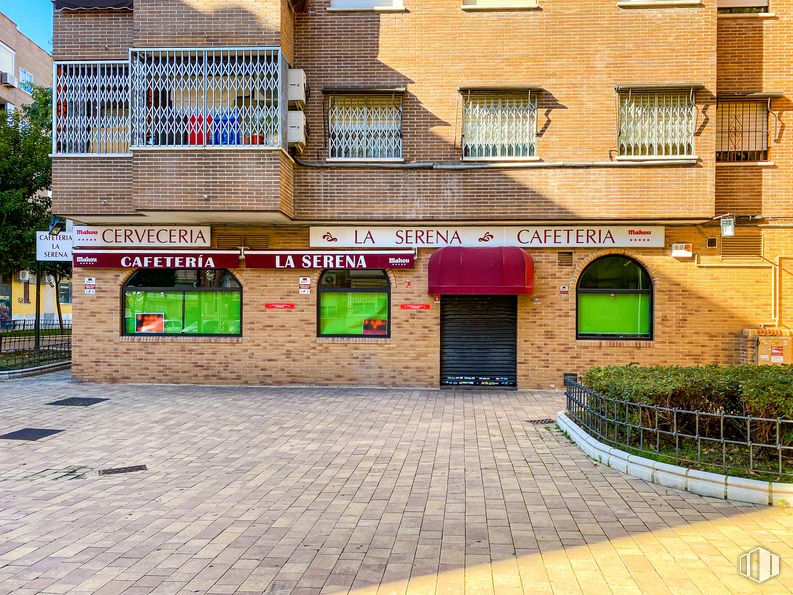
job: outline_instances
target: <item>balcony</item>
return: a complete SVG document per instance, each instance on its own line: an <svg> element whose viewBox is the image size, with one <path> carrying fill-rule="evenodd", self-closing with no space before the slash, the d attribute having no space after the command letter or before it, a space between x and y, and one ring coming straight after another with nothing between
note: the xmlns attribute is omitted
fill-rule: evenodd
<svg viewBox="0 0 793 595"><path fill-rule="evenodd" d="M220 217L229 222L249 222L254 219L287 220L291 215L292 163L282 150L286 148L286 63L279 48L131 49L128 61L56 63L54 73L55 105L53 150L55 161L53 188L55 210L89 222L110 216L157 222L191 216ZM87 201L75 179L104 180Z"/></svg>

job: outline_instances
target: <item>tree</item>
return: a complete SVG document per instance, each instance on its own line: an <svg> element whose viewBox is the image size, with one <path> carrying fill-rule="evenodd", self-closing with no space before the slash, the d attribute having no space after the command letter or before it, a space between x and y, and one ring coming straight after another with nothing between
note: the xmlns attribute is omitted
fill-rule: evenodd
<svg viewBox="0 0 793 595"><path fill-rule="evenodd" d="M32 268L35 263L35 232L48 224L51 201L46 192L51 184L51 90L34 86L32 103L5 117L0 117L0 273L9 274L19 270Z"/></svg>

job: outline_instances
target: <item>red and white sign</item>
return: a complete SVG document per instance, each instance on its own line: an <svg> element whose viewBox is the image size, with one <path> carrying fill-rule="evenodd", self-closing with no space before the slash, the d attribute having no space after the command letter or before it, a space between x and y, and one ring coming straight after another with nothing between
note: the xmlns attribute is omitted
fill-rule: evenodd
<svg viewBox="0 0 793 595"><path fill-rule="evenodd" d="M295 309L295 303L266 303L264 305L265 309L284 310L288 310Z"/></svg>
<svg viewBox="0 0 793 595"><path fill-rule="evenodd" d="M400 304L400 308L403 310L431 310L431 304L421 304L417 303L415 304Z"/></svg>
<svg viewBox="0 0 793 595"><path fill-rule="evenodd" d="M82 250L74 249L73 254L73 266L81 268L124 268L167 269L236 268L240 266L240 252L235 250L175 251L152 251L142 250L138 251L104 250Z"/></svg>
<svg viewBox="0 0 793 595"><path fill-rule="evenodd" d="M316 248L345 247L368 248L381 248L404 247L431 248L450 246L477 247L495 247L514 246L528 248L562 248L633 247L662 248L665 244L665 228L661 226L562 226L422 227L397 226L379 227L311 227L310 232L310 245Z"/></svg>
<svg viewBox="0 0 793 595"><path fill-rule="evenodd" d="M138 246L143 247L209 247L211 237L211 228L207 226L190 227L172 226L159 227L153 226L74 226L72 234L74 247L84 247L88 246L103 247L115 246L120 247Z"/></svg>
<svg viewBox="0 0 793 595"><path fill-rule="evenodd" d="M323 269L327 268L350 269L370 269L413 268L415 255L413 251L339 251L335 252L321 251L246 251L245 256L246 268L289 269Z"/></svg>
<svg viewBox="0 0 793 595"><path fill-rule="evenodd" d="M784 363L784 346L771 346L771 363Z"/></svg>

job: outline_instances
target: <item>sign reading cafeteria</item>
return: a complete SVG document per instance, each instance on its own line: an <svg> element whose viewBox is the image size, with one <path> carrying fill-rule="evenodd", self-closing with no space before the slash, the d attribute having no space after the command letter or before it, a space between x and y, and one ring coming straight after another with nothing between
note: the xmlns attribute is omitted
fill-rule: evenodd
<svg viewBox="0 0 793 595"><path fill-rule="evenodd" d="M410 268L414 267L414 251L342 251L334 252L312 251L245 251L245 263L247 268L292 269L324 269L328 268L345 269L369 269Z"/></svg>
<svg viewBox="0 0 793 595"><path fill-rule="evenodd" d="M564 226L422 227L399 226L377 227L310 227L310 243L312 247L356 247L363 248L410 247L429 248L451 246L476 247L497 247L512 246L530 248L561 248L638 247L657 248L665 246L665 228L661 226Z"/></svg>
<svg viewBox="0 0 793 595"><path fill-rule="evenodd" d="M238 250L172 251L149 251L145 250L130 252L115 250L81 250L75 249L73 253L74 257L73 263L74 267L89 268L129 268L162 269L178 268L182 269L221 268L237 268L240 264L240 255Z"/></svg>
<svg viewBox="0 0 793 595"><path fill-rule="evenodd" d="M130 246L151 247L206 247L210 246L211 232L210 227L192 227L170 226L163 227L151 226L74 226L73 234L75 247L81 246L112 247Z"/></svg>

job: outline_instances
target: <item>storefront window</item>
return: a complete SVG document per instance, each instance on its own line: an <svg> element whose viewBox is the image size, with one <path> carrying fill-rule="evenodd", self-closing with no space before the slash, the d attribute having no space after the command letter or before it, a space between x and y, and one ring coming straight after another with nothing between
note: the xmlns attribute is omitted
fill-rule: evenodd
<svg viewBox="0 0 793 595"><path fill-rule="evenodd" d="M141 269L131 276L123 288L124 310L123 332L127 335L241 335L241 287L235 277L226 269L171 269L159 270Z"/></svg>
<svg viewBox="0 0 793 595"><path fill-rule="evenodd" d="M390 336L390 285L386 272L382 270L356 270L339 269L323 271L319 284L319 309L318 336Z"/></svg>
<svg viewBox="0 0 793 595"><path fill-rule="evenodd" d="M579 338L603 338L652 339L652 303L653 293L651 280L645 269L634 260L627 257L614 255L600 258L594 261L584 270L579 279L577 291L577 333Z"/></svg>

